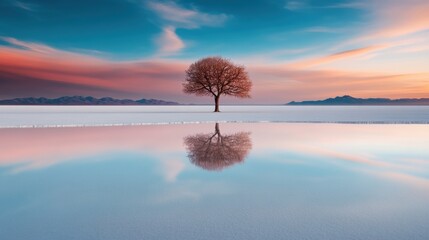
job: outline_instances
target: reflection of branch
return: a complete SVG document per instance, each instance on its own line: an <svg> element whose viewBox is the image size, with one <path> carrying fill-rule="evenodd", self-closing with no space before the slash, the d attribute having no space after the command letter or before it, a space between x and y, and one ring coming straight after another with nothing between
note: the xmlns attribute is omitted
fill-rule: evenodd
<svg viewBox="0 0 429 240"><path fill-rule="evenodd" d="M207 170L221 170L236 163L244 161L245 158L251 148L251 144L250 133L242 132L223 136L220 131L219 124L216 122L214 134L201 134L185 137L184 141L187 148L189 158L192 163Z"/></svg>

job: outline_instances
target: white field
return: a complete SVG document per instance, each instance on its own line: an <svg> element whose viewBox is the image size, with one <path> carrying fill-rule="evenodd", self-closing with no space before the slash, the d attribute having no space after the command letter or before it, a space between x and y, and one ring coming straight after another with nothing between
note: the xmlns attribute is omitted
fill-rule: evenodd
<svg viewBox="0 0 429 240"><path fill-rule="evenodd" d="M83 126L138 125L162 124L197 123L224 122L290 122L329 123L408 123L425 124L429 123L429 106L283 106L221 106L221 113L213 113L213 106L0 106L0 128L37 127L60 127Z"/></svg>

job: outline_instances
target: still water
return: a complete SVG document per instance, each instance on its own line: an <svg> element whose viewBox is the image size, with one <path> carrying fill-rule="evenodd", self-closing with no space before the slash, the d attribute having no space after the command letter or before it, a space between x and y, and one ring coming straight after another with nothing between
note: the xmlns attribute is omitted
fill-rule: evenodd
<svg viewBox="0 0 429 240"><path fill-rule="evenodd" d="M297 123L222 123L212 124L68 128L0 129L0 239L10 240L21 239L41 240L80 239L259 239L429 239L429 125L393 124L319 124Z"/></svg>

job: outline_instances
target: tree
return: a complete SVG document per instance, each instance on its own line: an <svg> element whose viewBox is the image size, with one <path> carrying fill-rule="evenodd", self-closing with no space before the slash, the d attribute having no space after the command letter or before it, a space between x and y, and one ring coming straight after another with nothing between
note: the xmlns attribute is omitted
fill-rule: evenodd
<svg viewBox="0 0 429 240"><path fill-rule="evenodd" d="M249 132L240 132L230 135L223 135L220 133L219 124L216 122L214 134L200 134L189 136L184 139L190 161L195 165L207 170L211 170L220 171L227 167L240 162L243 162L245 158L248 154L252 146Z"/></svg>
<svg viewBox="0 0 429 240"><path fill-rule="evenodd" d="M219 112L219 100L221 95L228 95L241 98L249 98L252 84L244 67L242 66L235 65L229 60L219 57L208 57L199 60L191 65L186 71L186 76L185 81L183 84L183 92L190 94L194 94L198 96L213 96L215 101L215 112Z"/></svg>

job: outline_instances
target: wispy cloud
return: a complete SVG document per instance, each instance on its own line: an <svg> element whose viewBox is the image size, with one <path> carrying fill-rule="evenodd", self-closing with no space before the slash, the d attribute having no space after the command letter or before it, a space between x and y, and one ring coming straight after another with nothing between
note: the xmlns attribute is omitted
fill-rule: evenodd
<svg viewBox="0 0 429 240"><path fill-rule="evenodd" d="M277 63L279 59L282 59L289 58L292 56L296 57L297 56L304 54L308 54L310 52L314 50L314 47L310 47L306 48L291 48L279 49L268 51L259 52L251 54L247 54L239 56L238 57L238 61L243 63L250 64L256 63L257 64L262 62L262 61L266 63L270 62Z"/></svg>
<svg viewBox="0 0 429 240"><path fill-rule="evenodd" d="M306 28L302 30L303 32L318 33L336 33L343 32L345 29L329 27L321 26L316 26L312 27Z"/></svg>
<svg viewBox="0 0 429 240"><path fill-rule="evenodd" d="M8 42L12 46L0 46L0 86L2 90L0 98L34 96L41 96L52 97L69 94L76 95L92 95L98 97L106 96L139 98L144 95L151 98L178 99L183 94L176 90L181 88L180 80L188 63L181 61L166 61L145 60L130 62L117 62L81 53L62 50L41 44L22 41L16 39L3 37L4 41Z"/></svg>
<svg viewBox="0 0 429 240"><path fill-rule="evenodd" d="M38 9L38 5L31 3L23 2L25 1L12 0L11 3L14 6L20 9L31 12L36 12Z"/></svg>
<svg viewBox="0 0 429 240"><path fill-rule="evenodd" d="M316 57L294 62L288 65L293 67L296 68L306 68L311 67L317 65L328 63L335 61L364 55L364 54L371 53L378 50L384 49L387 46L378 45L380 46L370 46L354 49L344 51L320 57Z"/></svg>
<svg viewBox="0 0 429 240"><path fill-rule="evenodd" d="M187 9L173 2L159 2L151 1L147 3L147 6L159 16L165 25L169 25L173 26L177 28L198 28L202 26L219 26L223 25L228 18L227 14L211 14L202 12L195 8L193 9Z"/></svg>
<svg viewBox="0 0 429 240"><path fill-rule="evenodd" d="M411 35L429 30L429 15L426 13L429 12L429 2L425 0L411 0L407 1L395 0L376 0L374 1L366 0L364 1L356 1L356 4L360 5L367 13L368 21L365 28L358 30L358 34L351 39L343 43L342 45L353 45L371 42L383 42L400 38L405 38Z"/></svg>
<svg viewBox="0 0 429 240"><path fill-rule="evenodd" d="M404 47L398 50L397 51L397 52L402 53L413 53L428 52L429 50L429 44L425 44L427 45L420 45L410 46Z"/></svg>
<svg viewBox="0 0 429 240"><path fill-rule="evenodd" d="M8 37L0 37L0 39L16 47L18 47L35 52L45 54L55 54L63 52L61 51L53 48L46 45L32 42L27 42L19 40L14 38Z"/></svg>
<svg viewBox="0 0 429 240"><path fill-rule="evenodd" d="M295 0L291 1L287 1L284 7L286 9L290 11L297 11L305 9L363 9L367 7L368 5L365 1L347 2L338 3L330 5L315 5L303 0Z"/></svg>
<svg viewBox="0 0 429 240"><path fill-rule="evenodd" d="M165 2L149 1L146 6L152 11L156 13L163 26L163 31L157 42L160 46L158 55L166 56L167 55L176 53L185 47L185 43L177 34L175 30L179 28L192 29L199 28L204 26L215 27L223 25L228 18L228 15L224 14L211 14L202 12L195 8L189 9L183 7L174 2Z"/></svg>
<svg viewBox="0 0 429 240"><path fill-rule="evenodd" d="M411 0L407 1L389 0L391 1L384 0L380 0L372 6L375 16L375 20L379 23L374 31L374 36L379 37L393 37L428 30L429 28L429 2L425 0Z"/></svg>
<svg viewBox="0 0 429 240"><path fill-rule="evenodd" d="M0 46L0 85L1 92L0 98L24 97L33 96L56 97L63 95L91 95L97 97L109 96L123 98L158 98L183 102L204 102L208 99L190 97L185 95L180 91L185 69L189 66L190 62L183 60L144 60L129 62L118 62L96 57L80 52L70 52L39 43L33 43L5 37L11 46ZM324 56L313 57L299 61L279 64L271 63L259 58L260 62L247 63L247 68L255 86L251 102L258 103L280 103L293 100L312 99L324 98L339 95L349 94L361 97L426 97L429 90L427 82L429 73L406 74L378 73L360 71L323 70L317 69L311 70L311 67L340 60L362 57L383 50L385 46L375 46L353 49ZM286 49L279 52L272 52L276 56L286 54L292 54L312 51L312 49Z"/></svg>
<svg viewBox="0 0 429 240"><path fill-rule="evenodd" d="M380 97L380 96L393 98L412 97L425 97L429 88L427 81L429 72L425 72L413 74L393 74L386 72L376 72L336 70L335 69L325 70L316 69L311 70L307 67L297 67L291 64L266 64L262 63L258 64L254 63L248 65L250 75L254 82L255 86L252 95L253 100L259 102L275 102L291 100L314 99L323 99L329 97L347 94L360 97Z"/></svg>
<svg viewBox="0 0 429 240"><path fill-rule="evenodd" d="M184 43L179 37L176 33L174 28L172 27L165 27L162 34L157 38L157 42L159 46L159 56L164 56L173 54L179 51L185 47Z"/></svg>
<svg viewBox="0 0 429 240"><path fill-rule="evenodd" d="M427 40L423 37L410 37L402 39L384 39L384 41L379 41L372 44L367 44L363 42L355 45L364 45L360 47L350 48L346 48L346 44L342 46L336 46L330 49L328 53L320 55L321 52L326 52L326 50L319 49L319 55L316 54L305 58L297 59L284 63L285 66L300 69L307 69L317 67L320 69L319 65L329 64L330 69L341 69L341 63L344 66L348 64L352 65L357 62L353 62L351 61L371 59L381 57L382 57L386 54L395 53L418 52L427 50Z"/></svg>
<svg viewBox="0 0 429 240"><path fill-rule="evenodd" d="M339 3L331 5L322 6L322 8L331 8L336 9L334 8L340 9L344 8L355 9L363 9L367 7L369 5L364 1L354 1L356 2L350 1L352 2L347 2Z"/></svg>
<svg viewBox="0 0 429 240"><path fill-rule="evenodd" d="M81 49L74 51L70 51L54 48L45 44L33 42L19 40L15 38L9 37L1 37L0 35L0 40L7 43L12 47L8 48L2 48L6 51L11 51L18 52L15 50L23 50L19 53L25 53L29 55L42 57L51 59L56 58L62 59L66 61L74 61L78 60L81 62L100 62L101 59L91 56L95 53L99 54L101 53L95 50ZM92 54L86 54L83 52L90 53ZM2 49L0 46L0 50Z"/></svg>
<svg viewBox="0 0 429 240"><path fill-rule="evenodd" d="M309 7L306 2L302 1L287 1L285 4L284 8L290 11L295 11L303 9Z"/></svg>

